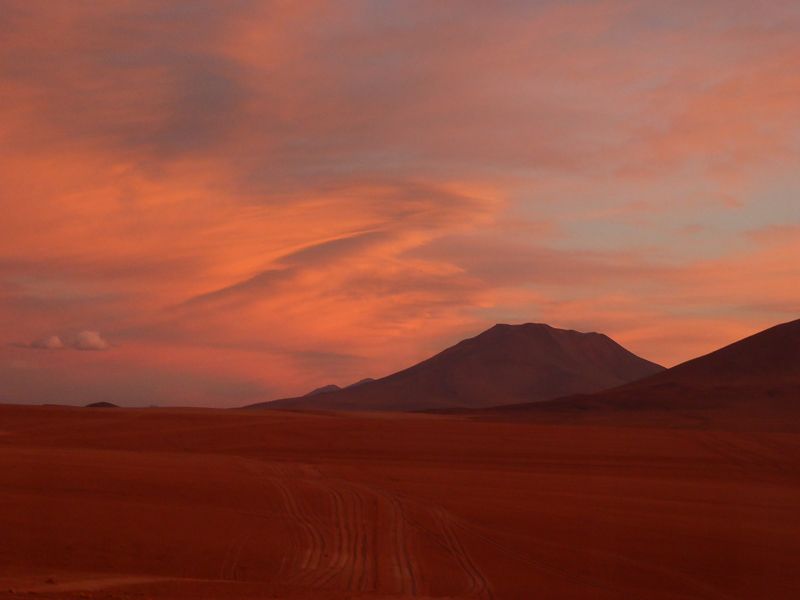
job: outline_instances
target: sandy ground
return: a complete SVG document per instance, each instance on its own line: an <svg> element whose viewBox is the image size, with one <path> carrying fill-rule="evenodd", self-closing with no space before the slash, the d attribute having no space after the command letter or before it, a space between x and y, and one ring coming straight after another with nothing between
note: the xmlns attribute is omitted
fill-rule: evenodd
<svg viewBox="0 0 800 600"><path fill-rule="evenodd" d="M150 409L84 409L0 406L0 598L477 598L776 599L800 598L800 437L797 433L677 429L668 426L627 427L482 421L457 416L317 414Z"/></svg>

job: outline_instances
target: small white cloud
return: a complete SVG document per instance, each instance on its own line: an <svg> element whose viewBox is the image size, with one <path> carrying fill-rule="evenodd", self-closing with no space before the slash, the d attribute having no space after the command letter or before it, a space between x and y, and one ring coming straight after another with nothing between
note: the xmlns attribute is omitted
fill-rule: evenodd
<svg viewBox="0 0 800 600"><path fill-rule="evenodd" d="M60 337L56 335L51 335L51 336L37 340L31 343L31 347L39 349L46 349L51 350L64 348L64 345Z"/></svg>
<svg viewBox="0 0 800 600"><path fill-rule="evenodd" d="M109 343L96 331L83 331L78 333L72 346L74 348L78 350L97 351L105 350L109 348Z"/></svg>

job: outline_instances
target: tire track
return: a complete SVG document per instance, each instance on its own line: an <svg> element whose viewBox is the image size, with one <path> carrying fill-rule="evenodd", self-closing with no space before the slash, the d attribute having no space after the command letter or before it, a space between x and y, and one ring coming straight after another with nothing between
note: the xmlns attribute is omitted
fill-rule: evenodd
<svg viewBox="0 0 800 600"><path fill-rule="evenodd" d="M548 561L541 560L519 552L507 546L474 526L455 517L451 517L453 525L497 549L509 557L529 566L578 584L587 585L599 590L609 591L615 588L596 579L580 574L573 573Z"/></svg>
<svg viewBox="0 0 800 600"><path fill-rule="evenodd" d="M396 576L399 580L401 593L411 596L418 596L420 587L420 573L416 558L409 548L409 540L407 532L409 523L406 517L404 508L399 498L387 492L386 496L389 502L392 518L394 550L393 555Z"/></svg>
<svg viewBox="0 0 800 600"><path fill-rule="evenodd" d="M357 494L360 513L364 517L360 521L360 530L358 536L358 547L360 554L360 560L361 568L357 586L359 591L368 591L374 589L375 579L375 557L377 549L375 548L374 537L371 541L369 522L369 503L367 497L362 494ZM377 520L377 513L375 517Z"/></svg>
<svg viewBox="0 0 800 600"><path fill-rule="evenodd" d="M617 553L605 551L583 549L591 555L615 560L622 564L652 573L658 574L672 582L676 582L689 589L699 597L710 598L718 600L735 600L732 596L690 575L677 570L666 568L658 564L650 563ZM481 532L480 527L460 521L456 517L450 516L454 525L467 531L503 551L508 555L532 566L542 568L554 574L559 574L573 581L591 586L598 589L616 589L595 578L588 578L584 576L570 573L566 569L537 560L525 553L520 553L504 545L487 534ZM537 542L541 548L554 549L562 547L552 542L546 542L542 540Z"/></svg>
<svg viewBox="0 0 800 600"><path fill-rule="evenodd" d="M335 527L331 547L331 551L328 555L327 565L322 566L316 576L308 580L307 585L315 588L327 586L343 573L348 563L348 555L350 551L349 525L346 521L346 510L341 494L334 489L317 482L317 486L324 489L328 495L332 511L331 520Z"/></svg>
<svg viewBox="0 0 800 600"><path fill-rule="evenodd" d="M452 517L444 509L438 508L434 510L440 533L450 554L454 559L468 580L468 594L484 600L492 600L494 596L491 584L479 568L470 554L464 546L455 530Z"/></svg>
<svg viewBox="0 0 800 600"><path fill-rule="evenodd" d="M235 581L239 580L238 573L239 562L244 548L254 535L251 531L245 531L229 545L222 563L219 576L221 580L230 581Z"/></svg>
<svg viewBox="0 0 800 600"><path fill-rule="evenodd" d="M390 540L389 544L391 568L394 578L395 587L394 592L414 597L421 595L422 583L421 573L416 556L410 549L410 533L411 522L407 516L403 501L400 497L386 490L364 484L348 483L351 488L361 490L374 497L376 502L375 526L377 531L388 531ZM373 558L370 572L373 573L373 588L377 586L377 575L378 569L376 553L379 549L375 547L371 553ZM382 503L388 516L389 527L380 527L381 504ZM372 545L378 544L376 538Z"/></svg>
<svg viewBox="0 0 800 600"><path fill-rule="evenodd" d="M302 581L303 587L316 588L329 586L339 578L348 591L365 592L370 584L369 564L371 556L367 520L366 499L362 491L342 480L325 477L317 468L310 465L300 464L289 467L272 467L276 474L268 479L278 491L287 514L299 527L301 534L300 557L294 561L292 571L286 579L289 583ZM288 480L301 483L322 493L327 510L308 510L287 483ZM333 527L332 535L327 529L332 523Z"/></svg>
<svg viewBox="0 0 800 600"><path fill-rule="evenodd" d="M341 577L348 591L362 592L368 590L369 580L369 562L370 553L367 520L366 501L362 492L343 482L337 481L330 483L321 478L314 483L326 491L330 498L333 511L332 520L335 526L334 533L334 551L326 568L309 584L313 587L320 587L328 585L338 577Z"/></svg>
<svg viewBox="0 0 800 600"><path fill-rule="evenodd" d="M349 591L366 592L369 564L369 538L367 524L367 504L363 493L349 485L344 485L345 489L349 498L350 520L352 527L352 554L351 567L347 584Z"/></svg>
<svg viewBox="0 0 800 600"><path fill-rule="evenodd" d="M289 563L293 562L302 550L303 542L302 540L303 536L295 527L288 527L287 531L290 542L290 551L282 555L280 564L276 572L276 576L284 575L289 567ZM269 487L274 489L275 485L270 485L267 481L268 478L264 470L271 468L260 462L255 463L251 460L245 458L241 458L241 463L245 471L252 475L261 486L265 488ZM281 501L281 505L286 511L285 502L281 494L279 494ZM234 550L230 547L225 559L228 560L227 556ZM263 519L263 515L252 515Z"/></svg>
<svg viewBox="0 0 800 600"><path fill-rule="evenodd" d="M333 521L337 526L334 534L336 553L327 570L311 583L316 587L329 585L338 575L342 576L348 590L355 592L375 591L378 585L378 562L377 531L388 531L390 535L389 553L394 581L393 591L409 596L418 596L421 588L421 576L416 557L410 550L409 528L410 522L406 516L402 501L396 496L384 490L334 477L329 477L319 474L315 481L318 485L327 487L332 496ZM376 534L370 533L368 504L374 504ZM388 528L380 525L381 505L388 516Z"/></svg>
<svg viewBox="0 0 800 600"><path fill-rule="evenodd" d="M411 546L412 524L407 516L403 500L388 491L324 474L314 465L272 465L245 460L246 469L276 490L283 510L295 526L291 528L298 536L291 557L283 562L279 571L285 582L299 584L311 589L333 587L337 582L346 591L356 593L375 591L378 585L378 561L381 549L377 547L376 531L389 532L389 557L393 579L392 591L413 597L419 596L422 586L420 567ZM222 568L223 578L235 578L240 554L247 541L237 540L231 544ZM309 509L301 500L297 483L322 494L324 508ZM374 506L375 534L371 531L369 506ZM383 518L388 521L384 526L380 522Z"/></svg>
<svg viewBox="0 0 800 600"><path fill-rule="evenodd" d="M296 568L302 574L319 570L325 551L325 541L323 535L313 520L300 505L294 493L286 483L283 475L268 478L280 495L283 501L284 507L289 515L298 525L303 534L304 541L301 556L295 563Z"/></svg>
<svg viewBox="0 0 800 600"><path fill-rule="evenodd" d="M286 571L286 581L291 582L302 576L319 569L323 557L325 553L325 539L319 528L299 503L294 491L285 482L291 477L286 470L273 465L268 465L261 463L255 464L251 461L244 461L245 468L263 482L268 482L278 493L282 507L285 512L295 524L299 534L290 559L282 561L279 573Z"/></svg>

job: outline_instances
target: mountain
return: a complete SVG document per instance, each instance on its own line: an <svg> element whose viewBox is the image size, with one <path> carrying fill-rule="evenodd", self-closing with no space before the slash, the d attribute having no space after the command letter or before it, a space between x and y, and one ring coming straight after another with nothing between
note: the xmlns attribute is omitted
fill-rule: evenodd
<svg viewBox="0 0 800 600"><path fill-rule="evenodd" d="M364 378L346 387L348 388L352 388L360 386L371 382L376 380L372 378L367 377L369 378Z"/></svg>
<svg viewBox="0 0 800 600"><path fill-rule="evenodd" d="M315 389L307 393L304 397L309 397L314 396L319 394L323 394L331 392L338 391L342 389L339 385L331 384L330 385L326 385Z"/></svg>
<svg viewBox="0 0 800 600"><path fill-rule="evenodd" d="M559 329L543 324L530 323L522 325L496 325L475 337L467 339L416 365L392 375L331 392L252 405L250 408L372 410L402 411L457 408L478 408L501 404L546 400L569 394L586 393L612 387L659 372L664 369L633 354L603 334Z"/></svg>
<svg viewBox="0 0 800 600"><path fill-rule="evenodd" d="M316 388L304 395L305 398L322 394L326 394L332 392L341 391L339 390L354 388L373 381L373 378L364 378L343 388L335 384L331 384Z"/></svg>
<svg viewBox="0 0 800 600"><path fill-rule="evenodd" d="M529 403L496 407L489 412L520 414L528 413L543 415L579 415L588 416L615 413L641 416L647 411L684 411L687 418L706 420L722 416L729 420L733 418L755 418L800 415L800 319L775 326L700 357L632 383L596 393L572 395L541 404Z"/></svg>

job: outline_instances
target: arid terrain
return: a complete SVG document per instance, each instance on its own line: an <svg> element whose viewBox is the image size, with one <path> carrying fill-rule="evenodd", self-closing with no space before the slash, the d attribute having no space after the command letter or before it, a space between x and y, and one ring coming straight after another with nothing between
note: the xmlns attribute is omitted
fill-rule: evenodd
<svg viewBox="0 0 800 600"><path fill-rule="evenodd" d="M601 424L566 425L498 417L166 409L107 409L1 406L0 415L0 597L69 598L524 598L771 599L800 597L800 434L779 427L692 425L660 415L657 426L618 426L607 419Z"/></svg>
<svg viewBox="0 0 800 600"><path fill-rule="evenodd" d="M501 2L414 0L0 0L0 600L800 600L800 0L517 0Z"/></svg>

